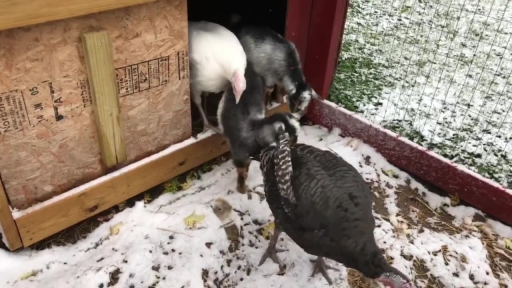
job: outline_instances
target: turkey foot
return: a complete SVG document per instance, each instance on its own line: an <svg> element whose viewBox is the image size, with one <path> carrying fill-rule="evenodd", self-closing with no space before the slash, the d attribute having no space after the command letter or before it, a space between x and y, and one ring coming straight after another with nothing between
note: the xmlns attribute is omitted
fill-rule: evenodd
<svg viewBox="0 0 512 288"><path fill-rule="evenodd" d="M273 261L275 263L279 265L280 270L284 270L284 266L280 259L278 258L277 253L287 251L285 250L276 248L277 242L279 238L281 231L276 228L275 228L274 232L270 240L269 244L258 265L260 266L270 257Z"/></svg>
<svg viewBox="0 0 512 288"><path fill-rule="evenodd" d="M326 264L323 259L322 257L319 257L315 260L310 260L310 261L315 263L313 272L311 276L312 277L316 274L320 272L322 274L329 284L330 285L332 285L332 281L327 272L328 269L332 270L339 271L339 269L333 267Z"/></svg>

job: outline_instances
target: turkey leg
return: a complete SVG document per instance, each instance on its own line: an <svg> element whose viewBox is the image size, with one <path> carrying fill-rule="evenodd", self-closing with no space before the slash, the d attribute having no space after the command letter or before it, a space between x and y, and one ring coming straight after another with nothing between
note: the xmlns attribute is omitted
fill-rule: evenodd
<svg viewBox="0 0 512 288"><path fill-rule="evenodd" d="M221 134L222 134L220 130L220 129L211 125L208 120L202 105L202 93L197 91L193 91L191 92L192 96L192 99L199 111L203 120L204 125L203 126L203 132L204 132L208 129L210 129L216 133Z"/></svg>
<svg viewBox="0 0 512 288"><path fill-rule="evenodd" d="M242 161L234 161L235 165L237 169L237 191L242 194L246 194L247 192L251 192L246 183L247 177L248 179L248 174L251 161L250 159L246 159Z"/></svg>
<svg viewBox="0 0 512 288"><path fill-rule="evenodd" d="M281 231L276 227L275 226L274 232L271 238L268 246L266 252L265 252L260 260L259 265L260 266L270 257L273 261L274 263L278 264L280 269L284 269L284 266L280 259L278 258L277 253L287 251L282 249L277 249L276 247Z"/></svg>
<svg viewBox="0 0 512 288"><path fill-rule="evenodd" d="M312 277L318 273L320 272L330 285L332 285L332 281L327 272L328 269L332 270L339 271L339 269L332 267L326 264L325 263L322 257L319 257L315 260L310 260L310 261L315 263L313 272L311 276Z"/></svg>

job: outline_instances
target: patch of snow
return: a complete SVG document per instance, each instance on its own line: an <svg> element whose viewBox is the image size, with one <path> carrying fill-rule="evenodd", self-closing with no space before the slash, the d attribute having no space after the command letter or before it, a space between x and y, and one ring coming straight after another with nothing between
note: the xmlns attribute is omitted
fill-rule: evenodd
<svg viewBox="0 0 512 288"><path fill-rule="evenodd" d="M321 275L310 278L313 267L309 260L316 258L307 254L283 232L278 247L289 250L278 254L282 261L287 264L287 272L281 276L277 275L279 268L270 260L261 266L257 265L268 244L256 231L274 219L265 201L261 202L255 194L250 201L247 196L234 192L236 184L236 171L230 161L220 165L194 182L187 190L174 194L164 194L148 205L141 201L119 213L76 244L37 251L26 249L15 253L0 251L0 287L107 287L110 280L109 274L118 271L117 287L147 287L157 283L156 287L178 287L203 288L205 282L212 287L222 279L237 287L330 287ZM414 267L415 263L422 263L428 270L429 277L436 278L447 287L475 287L471 279L488 285L478 287L498 287L499 280L491 272L487 253L478 233L463 233L452 235L438 233L423 227L408 227L406 235L398 229L396 224L402 210L395 203L397 187L410 179L421 193L432 194L388 162L372 148L361 142L354 149L341 145L347 141L338 135L339 130L332 131L316 126L306 126L300 131L299 142L334 151L357 169L368 182L378 181L385 192L386 206L391 216L390 221L375 212L376 223L375 236L379 245L392 260L392 265L411 277L416 278ZM240 250L229 250L230 242L210 206L217 197L225 198L241 214L233 213L236 222L242 230ZM348 274L343 265L328 260L329 264L339 268L340 272L328 271L337 287L348 288L347 278ZM263 182L258 162L254 161L249 168L248 187L255 187ZM183 219L193 213L205 215L205 219L193 230L186 229ZM35 276L22 280L21 276L36 270ZM119 234L111 235L111 227L119 227ZM418 279L416 287L426 287L426 283ZM501 275L501 281L505 282L511 279L506 275Z"/></svg>
<svg viewBox="0 0 512 288"><path fill-rule="evenodd" d="M413 230L412 235L414 239L412 245L407 245L403 246L403 253L414 257L418 261L424 261L424 265L430 270L430 275L449 287L474 287L474 282L470 279L472 274L475 282L486 282L488 286L481 287L498 287L498 280L492 276L491 269L487 259L487 251L480 239L469 234L446 235L425 229L422 233L417 230ZM466 258L467 263L463 264L462 256ZM444 245L447 249L442 249Z"/></svg>
<svg viewBox="0 0 512 288"><path fill-rule="evenodd" d="M487 222L493 229L498 235L504 238L512 238L512 227L506 225L498 221L493 220L491 219L487 219Z"/></svg>
<svg viewBox="0 0 512 288"><path fill-rule="evenodd" d="M212 135L214 132L208 130L198 134L197 138L191 137L181 142L174 144L163 150L127 166L100 177L64 193L56 196L46 201L37 204L23 210L12 210L14 219L19 218L26 214L37 210L71 196L80 193L85 190L105 182L114 177L135 169L159 158L170 154L178 150Z"/></svg>
<svg viewBox="0 0 512 288"><path fill-rule="evenodd" d="M450 205L450 200L448 197L444 197L434 193L426 193L424 197L424 198L428 204L431 208L436 209L440 208L446 205ZM418 188L413 186L417 186L415 185L410 185L414 188Z"/></svg>
<svg viewBox="0 0 512 288"><path fill-rule="evenodd" d="M459 205L461 206L448 207L444 209L451 215L455 217L454 222L455 225L457 226L461 225L464 221L464 219L471 218L479 211L472 207L465 206Z"/></svg>

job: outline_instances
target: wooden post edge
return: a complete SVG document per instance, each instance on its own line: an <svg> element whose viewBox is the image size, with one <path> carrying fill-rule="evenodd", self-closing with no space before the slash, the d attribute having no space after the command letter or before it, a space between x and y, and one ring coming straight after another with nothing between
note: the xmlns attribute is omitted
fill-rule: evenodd
<svg viewBox="0 0 512 288"><path fill-rule="evenodd" d="M306 52L304 66L304 74L308 82L322 98L327 99L335 72L340 51L341 44L348 8L349 0L323 0L321 1L313 1L309 23L309 32L308 34Z"/></svg>
<svg viewBox="0 0 512 288"><path fill-rule="evenodd" d="M32 25L58 20L81 16L89 14L112 10L156 1L157 0L91 0L87 1L75 0L69 0L65 2L58 0L20 0L16 1L8 0L0 0L0 30L3 30Z"/></svg>
<svg viewBox="0 0 512 288"><path fill-rule="evenodd" d="M5 243L9 249L9 250L13 251L22 247L22 243L17 226L15 222L10 208L5 190L2 182L0 178L0 227L4 235L3 236L7 243Z"/></svg>
<svg viewBox="0 0 512 288"><path fill-rule="evenodd" d="M162 153L160 157L152 157L151 161L146 161L142 164L136 162L65 193L55 201L50 202L35 208L31 208L25 213L15 219L23 245L27 247L54 234L143 192L221 155L229 151L229 144L227 139L221 135L214 134L167 154L163 151L154 155ZM289 112L288 104L283 104L268 111L267 115L279 112Z"/></svg>

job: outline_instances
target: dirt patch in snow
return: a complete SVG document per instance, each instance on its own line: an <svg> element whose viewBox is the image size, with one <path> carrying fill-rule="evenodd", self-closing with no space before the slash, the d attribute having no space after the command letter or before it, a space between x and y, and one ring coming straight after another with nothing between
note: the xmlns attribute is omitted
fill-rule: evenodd
<svg viewBox="0 0 512 288"><path fill-rule="evenodd" d="M487 220L485 216L480 214L475 215L471 224L458 226L454 224L455 217L443 211L437 211L431 208L424 200L425 195L420 195L418 189L407 186L399 186L395 193L397 197L396 203L400 211L400 215L409 226L420 227L426 228L436 232L452 235L466 231L471 232L482 232L482 238L481 239L489 254L488 257L492 272L497 279L500 273L512 273L512 252L501 248L500 249L495 237L486 234L487 232L477 228L485 224ZM382 188L388 183L372 183L372 192L374 192L374 212L380 215L388 221L390 216L383 201L386 196ZM428 287L444 287L443 283L436 279L429 277L429 270L423 261L414 261L414 267L416 274L416 279L423 279L428 282ZM358 280L353 280L356 288L370 287L361 280L357 272L351 276ZM461 255L459 264L464 265L466 256ZM453 261L453 257L444 256L447 266L449 261ZM442 249L437 253L448 254L447 249ZM388 258L389 263L393 263L393 259ZM473 282L477 286L482 283ZM452 277L459 277L456 273ZM507 287L504 283L501 288ZM407 258L408 254L401 257Z"/></svg>

